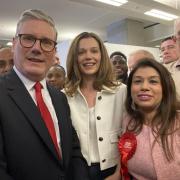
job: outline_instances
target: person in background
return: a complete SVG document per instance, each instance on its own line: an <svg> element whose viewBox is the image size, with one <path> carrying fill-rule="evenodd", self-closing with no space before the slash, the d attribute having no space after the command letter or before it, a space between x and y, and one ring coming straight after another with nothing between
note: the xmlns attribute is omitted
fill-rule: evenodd
<svg viewBox="0 0 180 180"><path fill-rule="evenodd" d="M150 58L155 59L152 53L146 50L142 49L135 51L130 54L128 60L128 68L130 72L138 62L143 58Z"/></svg>
<svg viewBox="0 0 180 180"><path fill-rule="evenodd" d="M40 10L32 9L23 12L18 22L15 36L13 40L13 53L14 67L8 74L0 78L0 152L0 179L5 180L88 180L87 164L81 153L78 138L76 133L72 126L69 107L65 94L46 84L45 76L47 72L52 65L56 47L57 33L53 19Z"/></svg>
<svg viewBox="0 0 180 180"><path fill-rule="evenodd" d="M13 55L12 51L10 47L4 47L6 48L1 48L0 51L0 75L6 74L8 72L12 69L13 65Z"/></svg>
<svg viewBox="0 0 180 180"><path fill-rule="evenodd" d="M113 52L110 56L110 57L113 67L116 77L116 79L125 84L126 84L128 76L128 71L127 60L126 56L122 53L118 51Z"/></svg>
<svg viewBox="0 0 180 180"><path fill-rule="evenodd" d="M135 179L142 180L179 180L180 178L180 152L180 116L179 105L176 97L174 81L166 68L154 59L143 58L130 73L128 78L127 89L126 110L128 114L124 119L123 124L124 134L120 137L119 144L122 162L121 167L122 176L129 176L124 170L127 166L129 174ZM128 142L129 151L126 155L126 146Z"/></svg>
<svg viewBox="0 0 180 180"><path fill-rule="evenodd" d="M60 59L57 53L57 51L54 57L54 61L53 65L60 65L61 63L60 64Z"/></svg>
<svg viewBox="0 0 180 180"><path fill-rule="evenodd" d="M172 76L174 80L176 88L177 95L179 102L180 100L180 77L179 79L180 75L180 56L179 59L178 59L175 61L171 63L167 66L165 67L168 69ZM175 22L174 26L175 38L177 49L177 50L180 55L180 19L177 19Z"/></svg>
<svg viewBox="0 0 180 180"><path fill-rule="evenodd" d="M66 73L64 68L62 66L58 65L53 65L49 70L47 73L46 78L47 82L51 85L58 89L58 90L62 90L64 88L65 80Z"/></svg>
<svg viewBox="0 0 180 180"><path fill-rule="evenodd" d="M178 51L176 42L174 36L170 36L172 37L168 37L162 40L160 47L160 49L162 56L162 60L165 65L166 65L172 62L177 61L179 57L179 53Z"/></svg>
<svg viewBox="0 0 180 180"><path fill-rule="evenodd" d="M119 155L117 145L118 139L121 132L121 122L123 118L124 108L124 102L126 95L126 86L122 83L114 81L113 70L107 51L101 39L96 34L87 32L84 32L80 34L73 40L68 53L67 60L67 77L65 85L65 91L71 111L71 118L80 140L81 150L88 164L90 177L91 180L103 180L106 178L111 178L115 180L119 175L119 171L116 171L118 163L118 159Z"/></svg>

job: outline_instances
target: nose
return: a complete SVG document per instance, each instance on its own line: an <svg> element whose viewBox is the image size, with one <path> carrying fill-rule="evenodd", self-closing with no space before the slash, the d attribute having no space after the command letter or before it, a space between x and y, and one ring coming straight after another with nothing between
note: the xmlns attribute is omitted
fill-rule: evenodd
<svg viewBox="0 0 180 180"><path fill-rule="evenodd" d="M92 57L92 53L89 51L87 51L86 54L86 59L91 59Z"/></svg>
<svg viewBox="0 0 180 180"><path fill-rule="evenodd" d="M31 51L38 53L42 51L40 43L40 40L36 40L36 42L34 44L31 49L33 50Z"/></svg>
<svg viewBox="0 0 180 180"><path fill-rule="evenodd" d="M167 54L168 52L168 48L165 48L163 54Z"/></svg>
<svg viewBox="0 0 180 180"><path fill-rule="evenodd" d="M6 65L4 69L4 72L6 72L10 71L11 68L10 65Z"/></svg>
<svg viewBox="0 0 180 180"><path fill-rule="evenodd" d="M50 79L49 77L49 81L51 82L55 82L56 80L56 79L53 75Z"/></svg>
<svg viewBox="0 0 180 180"><path fill-rule="evenodd" d="M4 67L3 72L6 73L10 71L12 69L13 65L13 64L7 62L5 66Z"/></svg>
<svg viewBox="0 0 180 180"><path fill-rule="evenodd" d="M141 86L141 90L145 91L149 89L149 83L146 81L144 81Z"/></svg>

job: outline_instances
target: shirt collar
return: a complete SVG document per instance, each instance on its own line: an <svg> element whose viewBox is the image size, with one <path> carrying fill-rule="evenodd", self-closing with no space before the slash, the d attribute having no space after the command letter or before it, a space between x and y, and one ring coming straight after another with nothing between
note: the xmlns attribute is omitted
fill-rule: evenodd
<svg viewBox="0 0 180 180"><path fill-rule="evenodd" d="M180 59L178 59L176 63L176 67L180 67Z"/></svg>
<svg viewBox="0 0 180 180"><path fill-rule="evenodd" d="M104 85L102 86L102 90L99 92L112 93L113 94L117 92L118 90L118 88L116 88L122 85L122 83L118 81L119 82L116 82L118 86L117 87L111 88ZM79 86L78 85L77 91L81 94L82 94Z"/></svg>
<svg viewBox="0 0 180 180"><path fill-rule="evenodd" d="M32 81L26 77L19 71L18 70L15 66L13 68L16 73L23 83L28 91L32 90L33 89L36 82ZM44 79L39 82L42 84L42 85L44 89L48 89L47 88L46 80Z"/></svg>

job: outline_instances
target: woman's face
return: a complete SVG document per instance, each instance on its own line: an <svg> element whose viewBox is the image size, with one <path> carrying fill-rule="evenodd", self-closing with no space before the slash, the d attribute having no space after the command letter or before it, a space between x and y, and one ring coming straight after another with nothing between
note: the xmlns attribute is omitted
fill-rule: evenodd
<svg viewBox="0 0 180 180"><path fill-rule="evenodd" d="M150 67L140 67L134 74L132 80L131 89L131 93L132 99L137 107L143 111L143 112L156 110L156 109L159 105L161 103L162 97L162 89L161 80L159 74L154 68Z"/></svg>
<svg viewBox="0 0 180 180"><path fill-rule="evenodd" d="M90 37L89 38L85 38L80 40L78 50L78 64L81 74L83 74L85 76L93 76L95 77L99 69L101 60L101 55L100 48L98 43L94 38Z"/></svg>

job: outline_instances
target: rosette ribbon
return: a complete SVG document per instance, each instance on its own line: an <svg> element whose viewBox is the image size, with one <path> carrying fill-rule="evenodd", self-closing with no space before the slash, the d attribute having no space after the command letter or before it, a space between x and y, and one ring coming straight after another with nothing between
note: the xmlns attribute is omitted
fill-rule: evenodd
<svg viewBox="0 0 180 180"><path fill-rule="evenodd" d="M133 156L136 150L137 144L137 142L135 134L131 132L127 132L123 134L119 140L119 142L118 146L121 157L121 167L120 172L124 179L125 180L130 180L130 177L128 172L127 163L129 159Z"/></svg>

